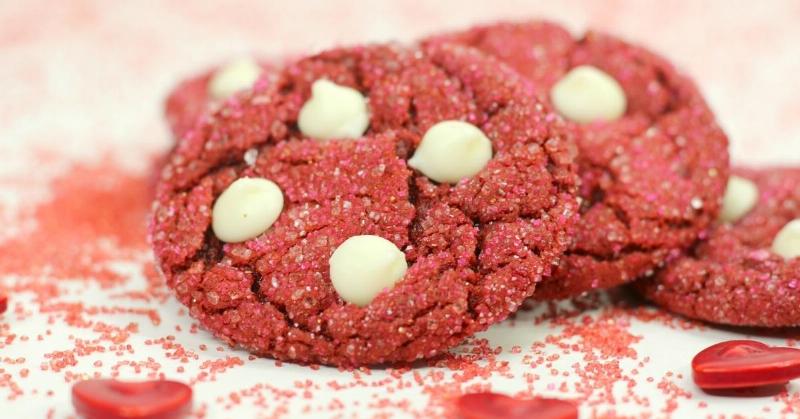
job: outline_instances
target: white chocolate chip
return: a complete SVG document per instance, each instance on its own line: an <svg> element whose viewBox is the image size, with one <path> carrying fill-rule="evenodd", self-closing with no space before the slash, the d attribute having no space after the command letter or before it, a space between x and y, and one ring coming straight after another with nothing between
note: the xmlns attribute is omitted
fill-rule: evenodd
<svg viewBox="0 0 800 419"><path fill-rule="evenodd" d="M330 268L330 277L334 288L344 301L363 307L367 305L384 289L393 287L404 275L407 269L407 264L404 253L391 242L381 237L372 235L360 235L349 238L336 249L329 260Z"/></svg>
<svg viewBox="0 0 800 419"><path fill-rule="evenodd" d="M219 196L214 204L212 212L212 228L216 236L223 242L232 243L245 241L258 236L268 229L277 219L282 211L284 202L283 195L279 187L272 181L261 178L242 178L235 181Z"/></svg>
<svg viewBox="0 0 800 419"><path fill-rule="evenodd" d="M441 183L456 183L462 179L469 178L481 171L487 164L492 157L492 146L490 141L480 129L470 123L454 120L449 120L437 123L427 130L413 156L408 162L409 166L420 171L429 178Z"/></svg>
<svg viewBox="0 0 800 419"><path fill-rule="evenodd" d="M625 93L619 83L612 77L598 68L587 65L582 65L571 70L553 86L550 93L552 101L557 111L567 119L580 123L586 123L598 121L611 121L623 116L626 110L627 102Z"/></svg>
<svg viewBox="0 0 800 419"><path fill-rule="evenodd" d="M365 97L357 90L344 86L338 85L328 80L321 79L314 82L311 89L311 98L303 104L298 117L298 125L300 130L304 135L318 140L341 139L351 139L361 137L367 129L369 122L369 113Z"/></svg>
<svg viewBox="0 0 800 419"><path fill-rule="evenodd" d="M772 246L772 251L786 259L794 258L800 256L800 217L788 223L779 231L774 240Z"/></svg>
<svg viewBox="0 0 800 419"><path fill-rule="evenodd" d="M720 221L732 223L737 221L745 215L756 205L759 194L758 187L751 180L736 176L730 176L723 199L722 209L719 217Z"/></svg>
<svg viewBox="0 0 800 419"><path fill-rule="evenodd" d="M258 78L262 71L261 67L253 60L249 58L241 58L230 63L216 71L209 82L209 93L212 99L217 100L224 100L239 91L250 89Z"/></svg>

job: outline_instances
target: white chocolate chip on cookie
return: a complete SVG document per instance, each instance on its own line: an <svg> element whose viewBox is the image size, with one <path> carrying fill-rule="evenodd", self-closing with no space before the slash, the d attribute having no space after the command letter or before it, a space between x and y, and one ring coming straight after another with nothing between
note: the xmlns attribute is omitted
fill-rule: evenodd
<svg viewBox="0 0 800 419"><path fill-rule="evenodd" d="M747 179L736 176L730 176L723 199L722 209L719 217L720 221L732 223L737 221L749 212L756 205L759 194L758 188L755 183Z"/></svg>
<svg viewBox="0 0 800 419"><path fill-rule="evenodd" d="M338 85L328 80L321 79L314 82L311 89L311 97L303 104L298 117L298 125L301 132L308 137L319 140L360 138L369 127L369 113L366 98L358 91L352 88Z"/></svg>
<svg viewBox="0 0 800 419"><path fill-rule="evenodd" d="M565 75L551 88L550 95L554 106L561 115L570 120L580 123L588 123L598 121L611 121L623 116L626 110L627 102L625 93L621 86L612 76L593 66L583 65L574 68Z"/></svg>
<svg viewBox="0 0 800 419"><path fill-rule="evenodd" d="M330 268L330 277L334 288L344 301L363 307L367 305L384 289L393 287L404 275L408 267L404 253L391 242L381 237L372 235L360 235L348 238L334 252L329 260Z"/></svg>
<svg viewBox="0 0 800 419"><path fill-rule="evenodd" d="M773 240L772 251L786 259L796 258L800 256L800 217L786 224L779 232Z"/></svg>
<svg viewBox="0 0 800 419"><path fill-rule="evenodd" d="M235 181L219 196L214 204L212 212L212 228L214 233L221 241L229 243L242 242L257 237L268 229L278 218L283 208L284 201L282 191L274 182L261 178L242 178Z"/></svg>
<svg viewBox="0 0 800 419"><path fill-rule="evenodd" d="M480 129L470 123L454 120L450 120L437 123L427 130L413 156L408 162L409 166L419 171L432 180L442 183L456 183L463 179L472 177L483 169L492 157L492 146L490 141Z"/></svg>
<svg viewBox="0 0 800 419"><path fill-rule="evenodd" d="M217 100L224 100L237 92L251 88L260 75L262 71L261 67L253 60L249 58L242 58L229 63L216 71L209 82L209 93L212 99Z"/></svg>

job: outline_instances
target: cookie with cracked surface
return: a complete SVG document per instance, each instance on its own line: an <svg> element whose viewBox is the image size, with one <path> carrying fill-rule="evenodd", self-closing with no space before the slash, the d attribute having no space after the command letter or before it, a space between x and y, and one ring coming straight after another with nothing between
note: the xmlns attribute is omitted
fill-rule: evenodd
<svg viewBox="0 0 800 419"><path fill-rule="evenodd" d="M653 277L637 282L636 286L646 298L671 311L693 318L715 323L744 326L781 327L800 325L800 216L800 168L777 168L773 169L734 169L726 191L721 219L707 239Z"/></svg>
<svg viewBox="0 0 800 419"><path fill-rule="evenodd" d="M528 93L525 84L513 70L475 50L460 46L440 45L419 49L380 45L330 50L292 63L276 74L275 83L257 83L254 90L234 97L180 140L161 174L151 226L152 241L159 264L171 288L194 317L220 338L258 354L286 360L347 366L410 361L437 355L509 315L528 297L564 251L577 213L575 147L564 134L563 122Z"/></svg>
<svg viewBox="0 0 800 419"><path fill-rule="evenodd" d="M591 31L577 39L555 23L540 22L502 23L429 38L424 43L455 42L471 46L505 61L527 78L536 95L551 103L574 130L579 149L579 169L581 180L582 216L568 250L555 273L540 285L534 297L538 299L564 298L590 290L612 287L651 274L673 256L690 246L707 230L718 213L728 171L727 139L694 83L660 56L609 35Z"/></svg>

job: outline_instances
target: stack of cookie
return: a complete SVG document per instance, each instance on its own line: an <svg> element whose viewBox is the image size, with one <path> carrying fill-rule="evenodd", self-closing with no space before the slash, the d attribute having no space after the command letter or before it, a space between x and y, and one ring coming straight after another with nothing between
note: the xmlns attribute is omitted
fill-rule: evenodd
<svg viewBox="0 0 800 419"><path fill-rule="evenodd" d="M770 325L797 325L795 297L800 271L800 218L800 170L739 171L729 180L727 140L696 86L663 58L614 37L592 31L577 39L557 24L540 22L498 24L429 37L413 45L373 45L337 48L286 62L236 61L181 83L167 100L166 116L178 140L160 176L151 226L151 238L160 267L178 298L204 326L222 339L257 354L290 361L348 366L412 361L435 356L513 313L527 299L557 299L635 281L649 299L688 316L724 323Z"/></svg>

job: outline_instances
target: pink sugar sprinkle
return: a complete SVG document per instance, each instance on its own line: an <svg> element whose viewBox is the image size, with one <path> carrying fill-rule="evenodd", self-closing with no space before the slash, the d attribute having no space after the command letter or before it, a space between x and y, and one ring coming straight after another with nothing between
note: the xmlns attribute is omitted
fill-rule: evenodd
<svg viewBox="0 0 800 419"><path fill-rule="evenodd" d="M500 347L480 334L444 356L413 366L402 365L384 369L332 369L313 365L305 367L255 357L210 340L210 336L188 317L186 311L171 307L172 298L151 263L140 261L147 244L117 232L115 226L97 226L77 215L67 214L87 236L87 243L100 242L102 237L112 237L113 247L100 249L90 246L69 250L88 257L90 266L65 261L62 254L53 259L47 282L39 279L40 272L25 271L17 262L0 261L0 274L17 275L18 280L3 283L14 296L14 308L0 319L0 392L3 398L36 397L53 404L62 397L65 387L33 387L44 377L67 383L94 377L152 379L177 377L200 388L213 388L220 399L198 400L191 416L219 415L219 408L232 413L240 408L255 408L266 417L279 417L302 412L342 414L354 406L353 394L368 394L356 406L366 416L385 417L402 413L425 418L452 415L452 401L466 392L496 390L507 384L514 397L556 396L582 403L583 413L600 417L618 417L622 411L656 412L667 417L683 405L707 407L706 402L693 400L689 388L681 388L686 371L670 364L671 372L653 373L648 368L662 360L642 355L641 343L650 337L637 335L632 325L650 323L667 329L701 331L707 327L648 307L631 306L622 298L587 295L567 304L540 304L497 327L511 329L516 341ZM49 217L58 211L85 211L84 206L70 203L71 182L84 185L101 171L139 197L128 197L126 210L139 214L121 217L121 224L136 217L141 224L147 210L146 179L113 172L117 168L102 166L77 170L54 182L53 198L31 211L32 217ZM800 401L795 393L785 392L774 396L772 412L788 415L800 412ZM91 195L98 213L121 211L113 193L97 185ZM138 285L130 287L131 278L106 268L116 259L139 264ZM55 240L65 247L66 238L48 236L66 234L66 229L49 222L41 224L55 229L48 233L37 228L28 236L32 240ZM79 299L71 288L101 287L114 298L92 301ZM15 331L15 322L42 320L42 330L28 335ZM273 382L271 373L297 374L296 383ZM41 356L25 353L26 344L44 348ZM230 384L229 377L244 377L252 381ZM104 223L111 217L103 214L95 220ZM251 371L264 372L253 379ZM224 392L218 391L224 379ZM15 255L25 257L18 248Z"/></svg>

